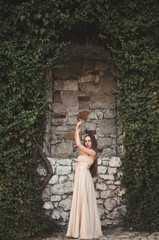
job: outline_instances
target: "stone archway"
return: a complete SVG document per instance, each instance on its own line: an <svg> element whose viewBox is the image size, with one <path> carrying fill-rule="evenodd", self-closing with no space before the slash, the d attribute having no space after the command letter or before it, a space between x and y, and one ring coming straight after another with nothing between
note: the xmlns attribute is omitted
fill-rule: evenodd
<svg viewBox="0 0 159 240"><path fill-rule="evenodd" d="M62 225L66 224L68 220L72 197L73 181L74 172L76 164L76 159L79 153L74 140L74 132L79 114L86 121L82 128L83 136L88 132L92 132L96 137L98 145L99 162L98 160L99 177L94 180L97 196L97 201L102 225L113 225L121 222L121 217L125 212L125 208L122 204L121 198L123 191L120 186L120 182L115 180L114 175L121 162L119 156L119 131L115 125L117 112L112 103L116 101L112 91L116 85L111 72L112 68L112 61L109 53L99 46L91 44L83 46L78 44L74 44L64 49L57 62L68 66L61 69L54 69L53 78L54 91L55 89L53 106L54 116L48 124L45 139L44 150L53 168L54 174L50 180L43 193L44 207L46 214L52 215L52 218L57 219Z"/></svg>

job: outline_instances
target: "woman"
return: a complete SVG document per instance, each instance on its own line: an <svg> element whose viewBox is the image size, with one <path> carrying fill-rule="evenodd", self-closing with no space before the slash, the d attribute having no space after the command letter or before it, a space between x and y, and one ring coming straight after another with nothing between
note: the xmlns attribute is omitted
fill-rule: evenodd
<svg viewBox="0 0 159 240"><path fill-rule="evenodd" d="M81 144L80 138L79 133L80 135L80 127L83 123L83 119L78 119L80 120L77 124L75 134L75 138L76 144L81 154L78 158L78 163L76 169L74 182L73 193L72 203L70 215L69 223L66 236L76 238L89 239L102 237L101 225L100 221L97 207L95 191L93 182L92 177L97 176L97 145L95 137L92 135L86 135L84 139L84 145Z"/></svg>

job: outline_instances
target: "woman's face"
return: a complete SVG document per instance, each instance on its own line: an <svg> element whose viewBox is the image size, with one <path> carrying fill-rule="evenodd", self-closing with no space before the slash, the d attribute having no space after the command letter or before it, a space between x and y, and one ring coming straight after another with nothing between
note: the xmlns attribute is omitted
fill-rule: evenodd
<svg viewBox="0 0 159 240"><path fill-rule="evenodd" d="M88 135L86 138L85 136L84 144L85 142L85 147L89 149L93 148L92 147L92 144L91 139Z"/></svg>

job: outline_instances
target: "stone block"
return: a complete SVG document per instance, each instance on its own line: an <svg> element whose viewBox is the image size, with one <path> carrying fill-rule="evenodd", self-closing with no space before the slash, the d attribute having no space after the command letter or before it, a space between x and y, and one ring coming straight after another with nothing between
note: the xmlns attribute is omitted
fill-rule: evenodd
<svg viewBox="0 0 159 240"><path fill-rule="evenodd" d="M42 194L42 200L45 201L50 201L51 195L51 187L47 185L44 190Z"/></svg>
<svg viewBox="0 0 159 240"><path fill-rule="evenodd" d="M112 157L111 159L110 157L109 165L112 167L120 167L121 163L121 161L119 157Z"/></svg>
<svg viewBox="0 0 159 240"><path fill-rule="evenodd" d="M113 91L115 87L114 78L110 71L105 71L103 76L102 79L102 91L103 93L112 94L112 90Z"/></svg>
<svg viewBox="0 0 159 240"><path fill-rule="evenodd" d="M75 138L75 133L67 133L65 134L64 135L64 139L69 140L74 140Z"/></svg>
<svg viewBox="0 0 159 240"><path fill-rule="evenodd" d="M58 176L57 175L53 175L49 181L49 184L54 184L58 182Z"/></svg>
<svg viewBox="0 0 159 240"><path fill-rule="evenodd" d="M54 119L61 118L66 118L66 114L54 114L53 117Z"/></svg>
<svg viewBox="0 0 159 240"><path fill-rule="evenodd" d="M76 116L72 116L68 118L69 124L73 125L77 124L77 117Z"/></svg>
<svg viewBox="0 0 159 240"><path fill-rule="evenodd" d="M100 178L106 180L114 180L114 176L113 175L105 174L106 175L100 174Z"/></svg>
<svg viewBox="0 0 159 240"><path fill-rule="evenodd" d="M101 194L100 195L102 199L106 199L114 196L114 194L112 190L108 190L106 191L101 191Z"/></svg>
<svg viewBox="0 0 159 240"><path fill-rule="evenodd" d="M117 149L108 147L104 149L103 148L102 155L102 156L106 156L111 157L115 155L116 155L116 150Z"/></svg>
<svg viewBox="0 0 159 240"><path fill-rule="evenodd" d="M60 176L59 181L59 183L63 183L67 181L68 181L68 177L66 176Z"/></svg>
<svg viewBox="0 0 159 240"><path fill-rule="evenodd" d="M64 92L63 91L61 96L63 105L66 109L71 108L74 106L78 106L78 97L76 92L68 91Z"/></svg>
<svg viewBox="0 0 159 240"><path fill-rule="evenodd" d="M90 112L86 111L82 111L80 112L79 113L79 118L83 119L84 120L88 119L90 114Z"/></svg>
<svg viewBox="0 0 159 240"><path fill-rule="evenodd" d="M70 72L69 68L58 68L60 69L55 69L54 72L54 78L57 79L66 79L70 77Z"/></svg>
<svg viewBox="0 0 159 240"><path fill-rule="evenodd" d="M64 200L62 200L59 204L59 206L63 208L65 211L66 209L66 211L71 209L71 207L72 197L70 196Z"/></svg>
<svg viewBox="0 0 159 240"><path fill-rule="evenodd" d="M103 119L99 121L100 132L103 133L108 134L112 133L116 133L116 131L115 120L113 119Z"/></svg>
<svg viewBox="0 0 159 240"><path fill-rule="evenodd" d="M99 94L100 92L101 87L100 86L99 84L92 82L88 83L79 83L80 91L84 93L91 93L89 94L94 93Z"/></svg>
<svg viewBox="0 0 159 240"><path fill-rule="evenodd" d="M106 173L107 169L107 167L105 166L98 166L98 170L99 174L102 174Z"/></svg>
<svg viewBox="0 0 159 240"><path fill-rule="evenodd" d="M99 147L103 147L102 148L106 146L111 146L112 144L112 138L105 138L107 137L103 138L98 137L98 141L97 142Z"/></svg>
<svg viewBox="0 0 159 240"><path fill-rule="evenodd" d="M72 159L58 159L57 162L59 165L68 166L70 166L72 163Z"/></svg>
<svg viewBox="0 0 159 240"><path fill-rule="evenodd" d="M107 188L106 184L102 182L96 184L96 189L102 190L106 190Z"/></svg>
<svg viewBox="0 0 159 240"><path fill-rule="evenodd" d="M90 122L86 122L86 129L89 130L96 130L96 123Z"/></svg>
<svg viewBox="0 0 159 240"><path fill-rule="evenodd" d="M103 119L104 114L103 113L102 111L95 111L96 114L98 119Z"/></svg>
<svg viewBox="0 0 159 240"><path fill-rule="evenodd" d="M56 158L54 158L48 157L48 159L50 162L53 167L56 163Z"/></svg>
<svg viewBox="0 0 159 240"><path fill-rule="evenodd" d="M85 101L83 102L87 101L90 101L91 97L90 99L90 96L79 96L78 99L78 101Z"/></svg>
<svg viewBox="0 0 159 240"><path fill-rule="evenodd" d="M59 202L61 200L61 196L57 195L53 195L52 197L51 195L51 201L55 202Z"/></svg>
<svg viewBox="0 0 159 240"><path fill-rule="evenodd" d="M89 115L87 120L89 121L90 120L98 120L98 118L96 112L89 112Z"/></svg>
<svg viewBox="0 0 159 240"><path fill-rule="evenodd" d="M70 90L74 91L78 91L78 81L76 80L55 80L54 82L54 86L55 90L68 91L72 91Z"/></svg>
<svg viewBox="0 0 159 240"><path fill-rule="evenodd" d="M101 94L99 95L95 93L92 93L91 96L91 100L89 104L90 109L96 110L97 109L105 109L109 108L111 109L115 109L115 108L112 103L115 101L115 97L112 95Z"/></svg>
<svg viewBox="0 0 159 240"><path fill-rule="evenodd" d="M57 166L56 170L56 174L61 175L66 175L71 173L71 166Z"/></svg>
<svg viewBox="0 0 159 240"><path fill-rule="evenodd" d="M73 143L69 141L70 142L63 142L59 144L56 146L55 145L54 152L54 156L56 156L65 158L71 155L72 155L73 151Z"/></svg>
<svg viewBox="0 0 159 240"><path fill-rule="evenodd" d="M108 167L108 174L112 175L116 173L117 172L116 168Z"/></svg>
<svg viewBox="0 0 159 240"><path fill-rule="evenodd" d="M60 184L56 184L52 186L51 187L51 194L56 195L56 194L61 195L65 194L72 193L73 189L73 183L71 182L67 182Z"/></svg>
<svg viewBox="0 0 159 240"><path fill-rule="evenodd" d="M49 209L53 209L53 206L51 202L45 202L43 206L43 208L49 210Z"/></svg>
<svg viewBox="0 0 159 240"><path fill-rule="evenodd" d="M116 201L115 200L111 198L107 198L104 202L104 205L107 210L110 211L116 206Z"/></svg>
<svg viewBox="0 0 159 240"><path fill-rule="evenodd" d="M66 113L66 109L62 103L53 103L52 105L52 109L54 113L60 113L61 114L62 113Z"/></svg>
<svg viewBox="0 0 159 240"><path fill-rule="evenodd" d="M93 82L94 82L96 78L97 77L91 74L88 75L84 75L78 78L78 82L80 83Z"/></svg>
<svg viewBox="0 0 159 240"><path fill-rule="evenodd" d="M116 110L114 109L106 109L106 112L104 114L104 118L108 119L113 118L117 117L116 116Z"/></svg>

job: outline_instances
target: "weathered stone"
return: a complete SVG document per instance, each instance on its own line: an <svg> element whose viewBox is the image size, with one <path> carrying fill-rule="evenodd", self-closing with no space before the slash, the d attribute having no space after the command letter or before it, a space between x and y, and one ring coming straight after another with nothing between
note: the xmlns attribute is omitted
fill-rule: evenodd
<svg viewBox="0 0 159 240"><path fill-rule="evenodd" d="M115 200L111 198L107 198L104 203L105 208L110 211L116 206L116 201Z"/></svg>
<svg viewBox="0 0 159 240"><path fill-rule="evenodd" d="M114 176L112 175L106 174L104 175L100 175L100 178L106 180L114 180Z"/></svg>
<svg viewBox="0 0 159 240"><path fill-rule="evenodd" d="M61 199L61 196L57 195L53 195L52 197L51 195L51 201L55 202L58 201L58 203Z"/></svg>
<svg viewBox="0 0 159 240"><path fill-rule="evenodd" d="M101 218L101 217L105 212L105 208L104 210L103 204L98 204L98 210L100 218Z"/></svg>
<svg viewBox="0 0 159 240"><path fill-rule="evenodd" d="M37 169L37 171L40 176L44 176L44 178L47 174L47 170L43 167L45 166L39 165Z"/></svg>
<svg viewBox="0 0 159 240"><path fill-rule="evenodd" d="M105 191L101 191L101 195L100 193L101 198L106 199L112 197L113 197L114 194L112 190L109 190Z"/></svg>
<svg viewBox="0 0 159 240"><path fill-rule="evenodd" d="M70 142L64 142L57 145L54 151L54 155L61 157L66 157L70 156L73 152L73 143L69 141Z"/></svg>
<svg viewBox="0 0 159 240"><path fill-rule="evenodd" d="M58 81L54 81L54 86L56 90L57 90L72 91L70 90L74 91L77 91L78 89L78 84L77 80L56 80Z"/></svg>
<svg viewBox="0 0 159 240"><path fill-rule="evenodd" d="M53 206L51 202L45 202L43 206L43 208L49 210L49 209L53 209Z"/></svg>
<svg viewBox="0 0 159 240"><path fill-rule="evenodd" d="M111 146L112 144L112 138L105 138L107 137L103 138L98 137L98 146L100 147Z"/></svg>
<svg viewBox="0 0 159 240"><path fill-rule="evenodd" d="M98 84L94 82L90 82L86 83L81 83L79 84L80 90L80 91L84 93L84 92L87 93L94 93L98 94L100 91L100 84Z"/></svg>
<svg viewBox="0 0 159 240"><path fill-rule="evenodd" d="M59 204L59 206L63 208L65 210L70 210L71 206L72 198L71 196L67 198L66 199L61 201Z"/></svg>
<svg viewBox="0 0 159 240"><path fill-rule="evenodd" d="M108 96L104 94L105 95L100 95L99 97L96 93L92 93L91 96L91 102L89 104L90 109L94 109L92 110L99 109L105 109L109 108L111 109L115 109L115 108L112 104L115 100L114 96Z"/></svg>
<svg viewBox="0 0 159 240"><path fill-rule="evenodd" d="M100 80L101 80L101 76L100 75L96 75L94 82L99 84Z"/></svg>
<svg viewBox="0 0 159 240"><path fill-rule="evenodd" d="M87 120L89 121L90 120L95 120L93 119L97 120L98 118L96 113L95 112L91 112L89 115Z"/></svg>
<svg viewBox="0 0 159 240"><path fill-rule="evenodd" d="M70 122L68 123L72 125L77 124L77 117L75 116L70 116L72 117L69 117L68 121Z"/></svg>
<svg viewBox="0 0 159 240"><path fill-rule="evenodd" d="M73 191L73 186L72 182L66 182L62 184L58 184L51 186L51 194L61 194L59 195L70 193Z"/></svg>
<svg viewBox="0 0 159 240"><path fill-rule="evenodd" d="M117 187L113 185L109 185L108 188L111 190L115 190L116 188Z"/></svg>
<svg viewBox="0 0 159 240"><path fill-rule="evenodd" d="M98 166L98 168L99 174L103 174L106 173L107 169L107 167L105 166Z"/></svg>
<svg viewBox="0 0 159 240"><path fill-rule="evenodd" d="M71 172L71 166L57 166L56 170L56 174L61 175L70 174Z"/></svg>
<svg viewBox="0 0 159 240"><path fill-rule="evenodd" d="M57 162L59 165L68 166L70 166L72 164L72 160L70 159L58 159Z"/></svg>
<svg viewBox="0 0 159 240"><path fill-rule="evenodd" d="M54 77L60 79L65 79L70 77L70 72L69 68L59 68L58 70L58 68L54 70Z"/></svg>
<svg viewBox="0 0 159 240"><path fill-rule="evenodd" d="M54 209L52 213L52 218L55 219L59 220L60 218L60 211L59 211L55 209Z"/></svg>
<svg viewBox="0 0 159 240"><path fill-rule="evenodd" d="M63 183L67 181L68 179L68 177L66 176L60 176L59 181L59 183Z"/></svg>
<svg viewBox="0 0 159 240"><path fill-rule="evenodd" d="M69 215L68 212L66 212L62 211L61 214L62 219L63 217L63 221L67 221L69 219ZM65 224L64 223L64 225L65 225Z"/></svg>
<svg viewBox="0 0 159 240"><path fill-rule="evenodd" d="M49 201L51 197L51 187L47 185L44 190L42 194L42 200L45 201Z"/></svg>
<svg viewBox="0 0 159 240"><path fill-rule="evenodd" d="M106 156L111 157L115 155L116 155L116 149L108 147L106 148L104 148L102 154L102 156Z"/></svg>
<svg viewBox="0 0 159 240"><path fill-rule="evenodd" d="M95 130L96 128L96 124L91 122L86 122L86 129L89 130Z"/></svg>
<svg viewBox="0 0 159 240"><path fill-rule="evenodd" d="M97 111L96 114L98 118L99 119L103 119L104 114L102 113L104 112Z"/></svg>
<svg viewBox="0 0 159 240"><path fill-rule="evenodd" d="M74 140L75 138L75 134L73 133L68 133L64 134L64 139L69 140Z"/></svg>
<svg viewBox="0 0 159 240"><path fill-rule="evenodd" d="M123 193L124 195L125 193L124 189L118 188L114 191L117 196L122 197Z"/></svg>
<svg viewBox="0 0 159 240"><path fill-rule="evenodd" d="M116 173L116 171L117 171L115 167L114 168L110 167L108 167L108 174L112 175Z"/></svg>
<svg viewBox="0 0 159 240"><path fill-rule="evenodd" d="M49 184L55 184L58 180L58 176L57 175L53 175L49 181Z"/></svg>
<svg viewBox="0 0 159 240"><path fill-rule="evenodd" d="M81 83L90 82L94 82L96 78L96 76L94 75L88 74L90 75L84 75L78 78L78 82Z"/></svg>
<svg viewBox="0 0 159 240"><path fill-rule="evenodd" d="M78 106L78 96L76 92L74 91L63 91L61 95L63 105L66 109L68 107L70 108L74 106Z"/></svg>
<svg viewBox="0 0 159 240"><path fill-rule="evenodd" d="M101 183L97 183L96 185L96 189L102 190L106 190L107 188L106 184L102 182Z"/></svg>
<svg viewBox="0 0 159 240"><path fill-rule="evenodd" d="M115 122L113 119L103 119L101 120L100 120L99 124L101 133L105 133L106 134L111 133L115 133L116 131L116 127L114 126Z"/></svg>
<svg viewBox="0 0 159 240"><path fill-rule="evenodd" d="M116 113L115 109L107 109L105 113L104 114L104 118L109 118L107 119L114 118L116 117Z"/></svg>
<svg viewBox="0 0 159 240"><path fill-rule="evenodd" d="M54 112L55 113L66 113L66 109L64 105L61 103L54 103L52 104L52 108Z"/></svg>
<svg viewBox="0 0 159 240"><path fill-rule="evenodd" d="M50 162L53 167L56 163L57 158L56 160L56 158L48 157L48 159Z"/></svg>
<svg viewBox="0 0 159 240"><path fill-rule="evenodd" d="M121 165L121 161L119 157L112 157L111 159L110 157L109 165L112 167L119 167Z"/></svg>
<svg viewBox="0 0 159 240"><path fill-rule="evenodd" d="M80 113L78 111L70 110L69 109L69 112L67 108L67 113L69 117L72 116L76 116Z"/></svg>

